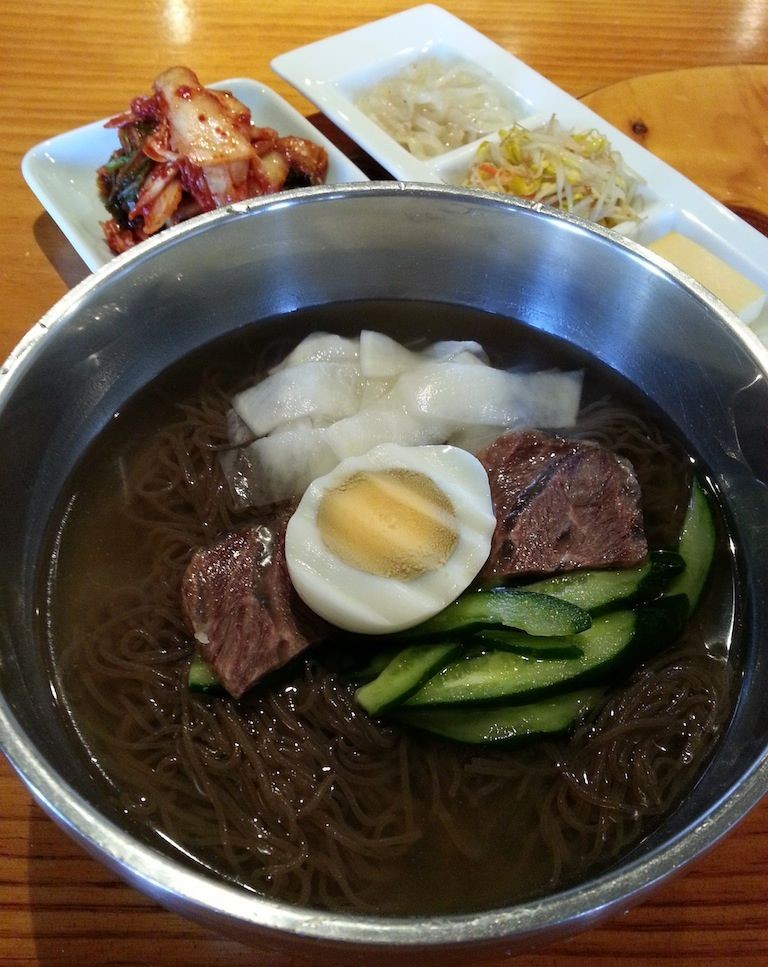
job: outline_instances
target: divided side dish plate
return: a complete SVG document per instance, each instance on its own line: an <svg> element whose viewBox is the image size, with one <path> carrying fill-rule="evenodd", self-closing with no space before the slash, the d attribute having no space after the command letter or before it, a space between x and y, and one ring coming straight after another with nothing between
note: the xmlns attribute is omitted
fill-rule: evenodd
<svg viewBox="0 0 768 967"><path fill-rule="evenodd" d="M544 122L554 114L563 126L579 130L594 128L605 134L631 170L645 182L640 190L644 219L618 229L645 245L671 231L677 231L699 243L768 292L768 239L668 164L659 159L586 106L469 25L438 6L427 3L277 56L271 63L273 70L313 102L323 113L396 178L413 181L462 184L481 139L424 161L418 159L357 108L358 99L383 79L393 76L418 59L431 58L450 64L467 61L488 74L509 107L513 120L530 127ZM768 343L768 304L751 327Z"/></svg>
<svg viewBox="0 0 768 967"><path fill-rule="evenodd" d="M94 271L114 258L104 239L99 225L110 217L98 195L96 171L119 145L116 130L104 128L105 119L56 136L30 149L22 159L22 173L29 186L89 268ZM326 183L331 184L369 180L366 175L303 116L269 88L251 79L235 78L207 85L214 88L228 90L251 110L253 124L274 128L282 135L298 135L320 144L328 151L329 165ZM115 115L128 108L128 103L115 106Z"/></svg>

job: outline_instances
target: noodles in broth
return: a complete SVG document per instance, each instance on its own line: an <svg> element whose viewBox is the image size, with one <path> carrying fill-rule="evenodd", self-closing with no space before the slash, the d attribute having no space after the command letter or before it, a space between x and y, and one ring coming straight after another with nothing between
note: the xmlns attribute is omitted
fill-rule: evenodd
<svg viewBox="0 0 768 967"><path fill-rule="evenodd" d="M721 638L705 633L710 615L723 608L723 596L705 604L681 641L615 692L595 720L582 724L573 736L514 749L463 747L371 719L355 705L352 689L320 647L239 700L189 693L185 683L193 646L180 614L179 584L192 550L244 521L254 519L254 511L235 510L216 457L227 440L225 415L236 378L210 364L208 377L180 403L166 397L174 380L163 383L162 404L137 405L99 442L74 481L70 506L59 533L55 572L51 580L52 650L62 707L108 786L129 827L157 847L253 891L289 902L339 910L397 915L466 912L508 904L567 886L613 863L675 806L699 774L731 709L732 673ZM649 540L668 544L679 531L691 467L686 453L642 411L605 397L585 407L577 432L631 459L643 488Z"/></svg>

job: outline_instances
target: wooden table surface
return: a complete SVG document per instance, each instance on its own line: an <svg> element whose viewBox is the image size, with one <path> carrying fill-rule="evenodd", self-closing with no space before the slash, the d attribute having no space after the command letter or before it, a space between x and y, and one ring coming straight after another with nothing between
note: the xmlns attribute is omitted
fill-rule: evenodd
<svg viewBox="0 0 768 967"><path fill-rule="evenodd" d="M244 75L268 84L305 115L314 107L270 71L269 61L281 52L407 7L403 0L327 0L318 4L287 0L278 5L237 0L1 0L0 5L0 196L3 200L3 228L0 237L0 358L5 357L24 331L88 271L21 179L20 162L25 150L46 138L118 111L163 68L178 63L193 67L204 82ZM90 859L43 814L3 759L0 763L0 966L17 965L285 965L289 962L216 936L158 907ZM702 65L768 64L768 0L449 0L443 5L576 97L633 76ZM521 957L519 963L545 967L590 963L628 965L768 964L768 804L766 800L716 849L637 908L575 938Z"/></svg>

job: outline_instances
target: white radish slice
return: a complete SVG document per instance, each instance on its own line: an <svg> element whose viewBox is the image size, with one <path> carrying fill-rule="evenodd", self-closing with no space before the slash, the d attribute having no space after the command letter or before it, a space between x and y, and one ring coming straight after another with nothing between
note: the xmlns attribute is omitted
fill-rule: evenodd
<svg viewBox="0 0 768 967"><path fill-rule="evenodd" d="M360 402L360 409L365 407L380 399L388 394L394 384L394 380L381 378L383 379L363 379Z"/></svg>
<svg viewBox="0 0 768 967"><path fill-rule="evenodd" d="M403 401L407 412L462 425L537 426L543 427L564 426L574 423L580 398L583 374L551 372L535 373L512 373L488 367L471 366L449 363L427 363L401 375L394 390Z"/></svg>
<svg viewBox="0 0 768 967"><path fill-rule="evenodd" d="M444 443L452 427L447 427L444 421L427 418L420 414L409 414L389 396L362 409L356 414L335 423L326 430L327 442L339 460L363 454L379 444L394 442L404 446Z"/></svg>
<svg viewBox="0 0 768 967"><path fill-rule="evenodd" d="M241 505L258 506L291 498L300 498L312 480L329 472L338 462L324 438L327 431L310 427L296 427L260 439L238 450L226 451L222 454L221 465L233 491Z"/></svg>
<svg viewBox="0 0 768 967"><path fill-rule="evenodd" d="M489 364L489 360L486 352L478 342L469 340L463 341L448 340L437 342L426 348L422 354L425 360L432 360L442 362L456 361L460 362Z"/></svg>
<svg viewBox="0 0 768 967"><path fill-rule="evenodd" d="M361 393L361 382L359 368L355 364L311 361L298 364L287 369L276 371L259 383L235 396L232 405L236 413L250 428L256 437L265 435L281 424L307 415L315 421L332 422L355 413L358 409Z"/></svg>
<svg viewBox="0 0 768 967"><path fill-rule="evenodd" d="M254 435L248 426L237 414L234 409L229 409L226 415L227 432L229 441L232 445L239 446L252 440Z"/></svg>
<svg viewBox="0 0 768 967"><path fill-rule="evenodd" d="M460 428L449 436L447 443L465 450L473 454L477 454L488 446L501 436L508 428L496 425L487 426L483 425L475 425Z"/></svg>
<svg viewBox="0 0 768 967"><path fill-rule="evenodd" d="M382 333L373 331L363 330L360 335L360 353L359 362L362 375L369 378L391 378L409 370L421 362L419 355L409 350L390 337Z"/></svg>
<svg viewBox="0 0 768 967"><path fill-rule="evenodd" d="M569 427L575 424L580 407L584 375L583 371L552 371L535 372L524 374L531 396L531 407L525 423L530 426L555 429Z"/></svg>
<svg viewBox="0 0 768 967"><path fill-rule="evenodd" d="M280 424L273 429L269 435L273 438L281 434L299 431L310 430L314 428L313 420L309 417L300 417L292 421Z"/></svg>
<svg viewBox="0 0 768 967"><path fill-rule="evenodd" d="M355 338L348 338L332 333L318 332L309 335L303 340L275 367L270 372L274 372L307 362L356 362L359 354L359 340Z"/></svg>

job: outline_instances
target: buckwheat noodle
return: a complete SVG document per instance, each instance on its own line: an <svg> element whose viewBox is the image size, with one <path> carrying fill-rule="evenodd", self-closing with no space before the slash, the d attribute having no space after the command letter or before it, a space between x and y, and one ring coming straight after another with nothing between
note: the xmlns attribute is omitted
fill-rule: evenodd
<svg viewBox="0 0 768 967"><path fill-rule="evenodd" d="M151 549L148 566L131 583L116 590L92 620L86 634L76 636L58 656L59 682L65 708L131 827L155 845L248 889L290 902L351 911L402 914L467 911L523 899L572 883L615 859L677 803L700 770L730 710L729 666L694 625L675 649L640 671L570 738L515 750L463 748L373 721L356 707L350 686L324 664L323 649L240 701L191 694L185 686L192 646L179 612L179 581L192 550L249 517L233 507L217 466L217 451L226 444L226 394L212 381L122 466L124 507L139 544ZM657 428L627 409L602 401L586 409L578 432L616 450L634 463L643 484L650 533L662 534L678 527L687 463Z"/></svg>

